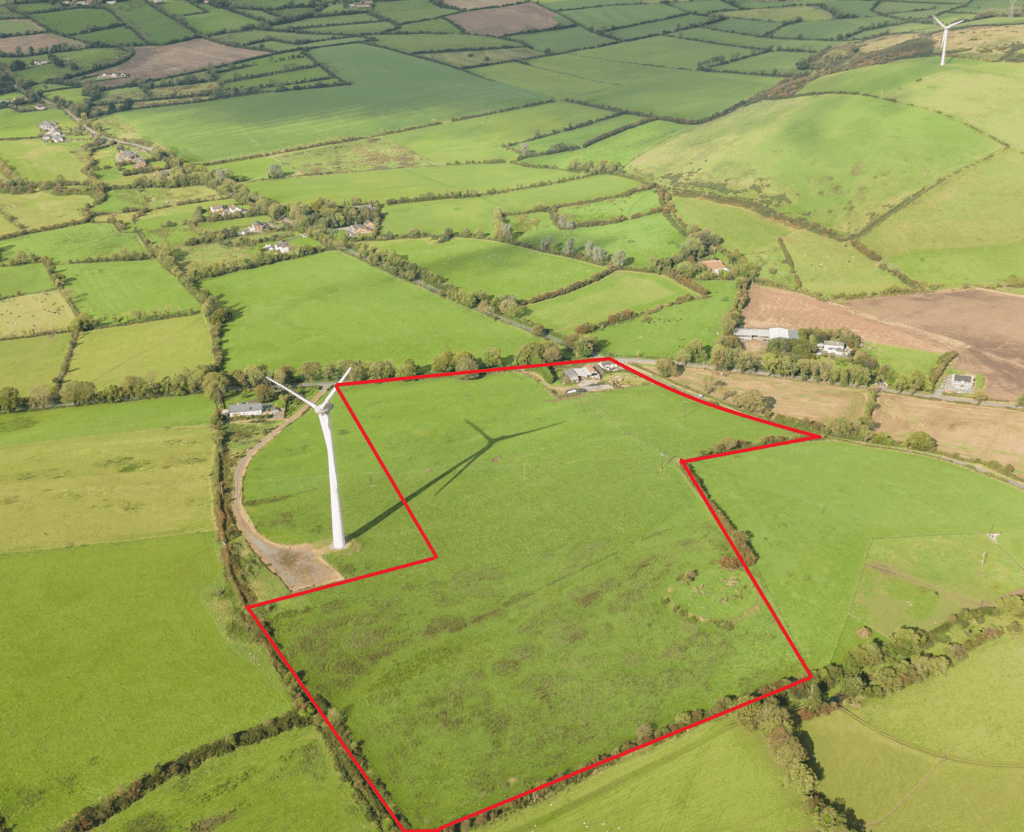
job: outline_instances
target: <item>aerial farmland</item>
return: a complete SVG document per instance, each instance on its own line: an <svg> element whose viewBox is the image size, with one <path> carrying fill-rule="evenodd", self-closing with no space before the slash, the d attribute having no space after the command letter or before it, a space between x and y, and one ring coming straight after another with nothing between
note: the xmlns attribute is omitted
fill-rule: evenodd
<svg viewBox="0 0 1024 832"><path fill-rule="evenodd" d="M339 0L138 0L9 2L0 3L0 559L6 610L0 665L0 832L283 830L337 832L641 830L648 832L970 832L1024 828L1020 700L1024 641L1024 230L1014 210L1024 175L1024 19L1014 0L917 3L864 0Z"/></svg>

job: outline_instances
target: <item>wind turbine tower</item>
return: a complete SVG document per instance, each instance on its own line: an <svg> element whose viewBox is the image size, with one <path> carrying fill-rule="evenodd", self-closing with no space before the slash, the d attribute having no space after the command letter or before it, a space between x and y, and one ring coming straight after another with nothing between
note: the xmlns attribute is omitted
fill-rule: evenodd
<svg viewBox="0 0 1024 832"><path fill-rule="evenodd" d="M332 432L331 427L330 414L334 404L329 401L337 390L333 385L331 391L323 403L316 405L268 376L267 380L284 390L313 409L319 419L327 451L331 507L332 531L332 548L338 550L343 549L346 544L344 533ZM350 367L337 384L343 383L350 372Z"/></svg>
<svg viewBox="0 0 1024 832"><path fill-rule="evenodd" d="M940 66L944 66L945 60L948 30L954 26L965 21L962 19L948 25L943 24L938 18L933 15L933 19L943 28L942 45L942 50Z"/></svg>

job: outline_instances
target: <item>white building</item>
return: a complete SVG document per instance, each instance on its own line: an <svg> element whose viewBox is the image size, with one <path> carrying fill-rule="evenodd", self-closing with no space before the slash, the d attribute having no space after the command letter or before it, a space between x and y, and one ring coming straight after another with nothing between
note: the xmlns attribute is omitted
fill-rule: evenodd
<svg viewBox="0 0 1024 832"><path fill-rule="evenodd" d="M780 327L771 327L769 328L742 328L734 330L734 334L740 341L746 341L782 339L795 340L799 338L799 331Z"/></svg>
<svg viewBox="0 0 1024 832"><path fill-rule="evenodd" d="M947 378L945 386L951 391L958 393L973 393L976 379L974 375L953 374Z"/></svg>
<svg viewBox="0 0 1024 832"><path fill-rule="evenodd" d="M843 342L830 340L817 343L817 354L822 355L829 355L842 357L849 356L852 352L850 347Z"/></svg>

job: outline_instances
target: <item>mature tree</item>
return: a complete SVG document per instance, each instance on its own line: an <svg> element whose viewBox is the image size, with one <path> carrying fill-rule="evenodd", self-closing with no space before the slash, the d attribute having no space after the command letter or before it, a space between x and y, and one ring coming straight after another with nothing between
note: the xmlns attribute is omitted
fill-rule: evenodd
<svg viewBox="0 0 1024 832"><path fill-rule="evenodd" d="M548 329L541 324L539 322L533 326L531 330L531 334L538 337L543 337L548 334Z"/></svg>
<svg viewBox="0 0 1024 832"><path fill-rule="evenodd" d="M545 347L545 343L538 341L530 341L523 345L517 353L514 360L515 365L526 365L542 363L543 354Z"/></svg>
<svg viewBox="0 0 1024 832"><path fill-rule="evenodd" d="M258 401L265 404L271 402L277 398L278 389L267 382L262 382L255 387L255 394Z"/></svg>
<svg viewBox="0 0 1024 832"><path fill-rule="evenodd" d="M724 384L718 379L710 375L703 375L698 382L698 390L704 397L709 396Z"/></svg>
<svg viewBox="0 0 1024 832"><path fill-rule="evenodd" d="M451 350L446 350L434 357L431 367L431 373L443 373L454 371L455 358Z"/></svg>
<svg viewBox="0 0 1024 832"><path fill-rule="evenodd" d="M578 358L584 358L591 357L597 351L597 339L593 336L589 334L583 334L576 340L574 348L574 355Z"/></svg>
<svg viewBox="0 0 1024 832"><path fill-rule="evenodd" d="M306 381L316 381L323 379L323 367L319 362L313 361L308 361L302 364L301 370L302 376Z"/></svg>
<svg viewBox="0 0 1024 832"><path fill-rule="evenodd" d="M935 439L928 434L922 431L915 431L908 436L905 442L905 446L913 450L928 452L934 452L937 448L937 443Z"/></svg>
<svg viewBox="0 0 1024 832"><path fill-rule="evenodd" d="M471 373L479 368L479 363L473 355L467 351L463 351L458 354L455 359L455 370L459 372L464 372ZM462 377L465 378L478 378L483 374L473 374Z"/></svg>
<svg viewBox="0 0 1024 832"><path fill-rule="evenodd" d="M617 267L621 267L625 265L626 258L627 256L625 250L619 250L612 256L611 265Z"/></svg>
<svg viewBox="0 0 1024 832"><path fill-rule="evenodd" d="M276 163L269 166L268 175L268 179L274 179L283 177L283 173L281 165Z"/></svg>
<svg viewBox="0 0 1024 832"><path fill-rule="evenodd" d="M657 360L656 365L656 369L659 374L665 377L676 374L677 370L677 367L674 361L666 357L662 357Z"/></svg>
<svg viewBox="0 0 1024 832"><path fill-rule="evenodd" d="M856 436L858 432L856 425L846 417L838 417L829 423L827 429L829 434L842 438L852 438Z"/></svg>
<svg viewBox="0 0 1024 832"><path fill-rule="evenodd" d="M4 387L0 389L0 412L7 413L13 412L21 409L26 406L27 400L21 396L19 390L13 387Z"/></svg>
<svg viewBox="0 0 1024 832"><path fill-rule="evenodd" d="M202 389L204 394L213 401L218 404L222 404L225 394L231 389L232 383L232 379L228 376L219 372L209 372L204 375L202 383Z"/></svg>
<svg viewBox="0 0 1024 832"><path fill-rule="evenodd" d="M406 359L398 370L398 375L401 377L406 377L418 375L418 366L412 358Z"/></svg>
<svg viewBox="0 0 1024 832"><path fill-rule="evenodd" d="M544 361L551 363L563 360L563 348L556 343L550 343L545 349L543 355Z"/></svg>
<svg viewBox="0 0 1024 832"><path fill-rule="evenodd" d="M94 400L96 395L96 387L92 382L86 381L69 381L64 384L61 390L61 401L65 404L72 404L76 406L86 404Z"/></svg>
<svg viewBox="0 0 1024 832"><path fill-rule="evenodd" d="M573 256L575 252L575 242L574 238L570 237L565 242L562 248L562 254L565 256Z"/></svg>
<svg viewBox="0 0 1024 832"><path fill-rule="evenodd" d="M390 360L384 360L382 361L376 361L371 363L368 368L368 377L371 379L379 379L394 378L396 374L395 368Z"/></svg>
<svg viewBox="0 0 1024 832"><path fill-rule="evenodd" d="M483 366L490 368L501 366L502 358L499 348L495 347L488 347L484 352L482 362Z"/></svg>

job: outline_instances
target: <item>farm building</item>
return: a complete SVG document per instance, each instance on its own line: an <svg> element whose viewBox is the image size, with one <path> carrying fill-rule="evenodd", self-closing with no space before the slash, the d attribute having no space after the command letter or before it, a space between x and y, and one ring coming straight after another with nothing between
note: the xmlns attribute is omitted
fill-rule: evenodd
<svg viewBox="0 0 1024 832"><path fill-rule="evenodd" d="M717 259L713 259L704 261L700 263L716 275L723 271L728 272L730 271L722 261Z"/></svg>
<svg viewBox="0 0 1024 832"><path fill-rule="evenodd" d="M245 402L230 405L221 411L222 415L226 415L232 418L259 416L265 415L275 417L282 415L283 411L280 408L259 402Z"/></svg>
<svg viewBox="0 0 1024 832"><path fill-rule="evenodd" d="M270 224L259 221L254 221L245 229L241 232L242 234L251 233L263 233L271 228Z"/></svg>
<svg viewBox="0 0 1024 832"><path fill-rule="evenodd" d="M570 367L565 370L566 377L569 382L575 384L585 380L598 380L601 376L592 368L585 366L579 367Z"/></svg>
<svg viewBox="0 0 1024 832"><path fill-rule="evenodd" d="M603 373L615 372L621 368L613 362L609 361L602 361L595 364L596 369Z"/></svg>
<svg viewBox="0 0 1024 832"><path fill-rule="evenodd" d="M838 341L831 340L817 343L817 354L822 355L828 355L844 357L851 355L851 349L844 342Z"/></svg>
<svg viewBox="0 0 1024 832"><path fill-rule="evenodd" d="M373 234L376 230L376 224L372 221L366 221L366 222L342 227L342 230L346 231L350 237L354 237L358 235L367 234Z"/></svg>
<svg viewBox="0 0 1024 832"><path fill-rule="evenodd" d="M210 205L210 212L216 214L223 216L232 216L236 214L242 214L246 213L244 209L234 204L228 205Z"/></svg>
<svg viewBox="0 0 1024 832"><path fill-rule="evenodd" d="M280 240L272 244L267 244L263 246L263 250L276 251L282 253L288 253L291 249L289 245L286 241Z"/></svg>
<svg viewBox="0 0 1024 832"><path fill-rule="evenodd" d="M115 160L117 164L131 163L135 163L141 160L141 157L136 153L126 148L119 148L115 156Z"/></svg>
<svg viewBox="0 0 1024 832"><path fill-rule="evenodd" d="M799 338L799 331L780 327L772 327L767 329L753 328L741 328L735 330L734 334L740 341L764 341L776 339L782 339L795 340Z"/></svg>
<svg viewBox="0 0 1024 832"><path fill-rule="evenodd" d="M973 393L976 379L975 375L953 374L947 378L946 386L950 391L958 393Z"/></svg>

